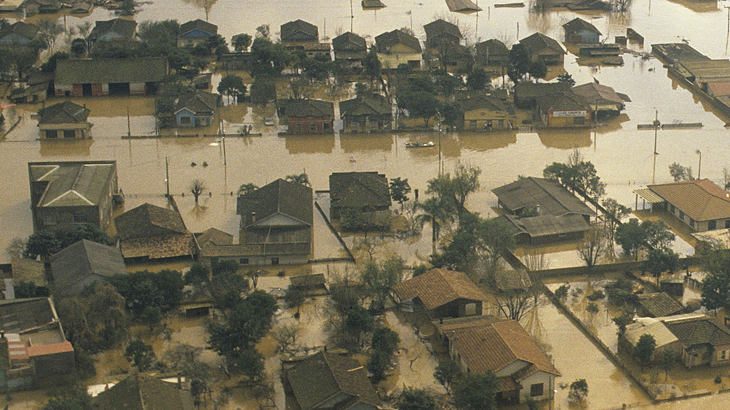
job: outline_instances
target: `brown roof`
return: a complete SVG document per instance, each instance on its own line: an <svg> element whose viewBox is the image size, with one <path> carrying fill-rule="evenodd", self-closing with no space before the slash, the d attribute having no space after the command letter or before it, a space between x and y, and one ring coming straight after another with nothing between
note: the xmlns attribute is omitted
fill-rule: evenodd
<svg viewBox="0 0 730 410"><path fill-rule="evenodd" d="M29 357L48 355L71 352L75 351L74 350L70 342L65 341L58 343L44 344L34 345L28 346L27 350Z"/></svg>
<svg viewBox="0 0 730 410"><path fill-rule="evenodd" d="M94 401L94 409L105 410L119 409L134 410L194 410L192 397L187 390L180 390L173 384L140 374L132 374L110 389L99 394Z"/></svg>
<svg viewBox="0 0 730 410"><path fill-rule="evenodd" d="M431 310L458 299L477 300L484 300L485 297L481 290L465 273L436 268L401 283L395 286L394 290L398 296L403 301L418 297L428 310Z"/></svg>
<svg viewBox="0 0 730 410"><path fill-rule="evenodd" d="M186 234L188 233L180 213L174 209L168 209L147 203L145 203L120 215L115 218L115 226L118 234L121 239L143 238L160 236L174 234Z"/></svg>
<svg viewBox="0 0 730 410"><path fill-rule="evenodd" d="M191 256L195 254L197 249L192 233L181 234L175 233L166 235L142 238L136 238L124 239L120 241L120 248L124 258L133 258L146 257L150 259L160 259L187 256Z"/></svg>
<svg viewBox="0 0 730 410"><path fill-rule="evenodd" d="M696 221L706 221L720 219L730 218L730 200L728 193L708 179L700 179L702 180L683 181L671 183L654 185L648 185L649 189L682 211Z"/></svg>
<svg viewBox="0 0 730 410"><path fill-rule="evenodd" d="M440 331L448 338L466 363L470 372L475 373L490 371L496 372L517 361L522 361L531 364L511 375L517 381L521 380L537 371L541 371L555 375L561 375L558 371L518 322L513 320L486 317L452 322L439 326Z"/></svg>
<svg viewBox="0 0 730 410"><path fill-rule="evenodd" d="M666 293L662 292L660 293L653 293L638 295L638 302L647 312L651 317L657 317L670 316L682 312L685 307L679 302Z"/></svg>
<svg viewBox="0 0 730 410"><path fill-rule="evenodd" d="M215 228L210 228L196 235L199 246L203 247L202 246L210 242L216 245L229 245L233 243L233 235Z"/></svg>

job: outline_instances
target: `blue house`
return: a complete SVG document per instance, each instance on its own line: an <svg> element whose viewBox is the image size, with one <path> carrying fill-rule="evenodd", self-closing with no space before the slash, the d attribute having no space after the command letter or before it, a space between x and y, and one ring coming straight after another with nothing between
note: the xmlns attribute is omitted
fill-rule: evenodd
<svg viewBox="0 0 730 410"><path fill-rule="evenodd" d="M211 23L198 19L181 24L177 42L178 47L189 47L193 48L199 44L205 44L209 38L217 35L218 27Z"/></svg>
<svg viewBox="0 0 730 410"><path fill-rule="evenodd" d="M601 32L594 26L590 23L580 18L576 18L563 25L565 32L565 43L582 44L596 44L600 42Z"/></svg>
<svg viewBox="0 0 730 410"><path fill-rule="evenodd" d="M198 90L193 91L189 91L179 97L176 102L174 112L176 120L177 127L199 127L210 126L214 121L215 111L221 104L221 100L220 95Z"/></svg>

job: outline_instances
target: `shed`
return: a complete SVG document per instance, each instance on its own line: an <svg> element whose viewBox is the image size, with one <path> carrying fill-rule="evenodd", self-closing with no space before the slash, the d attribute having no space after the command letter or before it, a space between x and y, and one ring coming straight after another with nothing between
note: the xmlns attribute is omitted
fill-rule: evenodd
<svg viewBox="0 0 730 410"><path fill-rule="evenodd" d="M51 256L50 261L54 292L56 294L68 296L75 296L85 287L97 281L105 281L115 275L120 274L126 274L127 272L121 252L116 248L83 239Z"/></svg>

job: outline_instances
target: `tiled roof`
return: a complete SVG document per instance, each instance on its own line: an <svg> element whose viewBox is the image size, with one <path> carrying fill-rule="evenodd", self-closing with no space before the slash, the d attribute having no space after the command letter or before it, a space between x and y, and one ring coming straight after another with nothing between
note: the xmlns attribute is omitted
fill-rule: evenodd
<svg viewBox="0 0 730 410"><path fill-rule="evenodd" d="M495 39L491 39L476 44L477 51L480 55L499 56L509 56L509 50L503 42L499 40Z"/></svg>
<svg viewBox="0 0 730 410"><path fill-rule="evenodd" d="M496 372L518 361L528 362L527 368L519 370L511 375L518 381L537 371L541 371L555 375L561 375L558 371L519 323L513 320L488 317L462 321L451 324L447 323L439 326L439 330L448 338L466 363L471 373L480 373L488 371Z"/></svg>
<svg viewBox="0 0 730 410"><path fill-rule="evenodd" d="M583 84L572 88L573 92L583 97L591 104L595 103L596 101L603 102L609 102L623 105L624 100L617 94L613 88L593 82L589 83Z"/></svg>
<svg viewBox="0 0 730 410"><path fill-rule="evenodd" d="M364 38L358 35L351 32L347 32L335 37L332 41L332 45L335 51L367 51L366 41Z"/></svg>
<svg viewBox="0 0 730 410"><path fill-rule="evenodd" d="M210 23L200 19L189 21L181 25L180 26L179 35L183 35L196 29L202 31L211 35L216 35L218 30L217 25Z"/></svg>
<svg viewBox="0 0 730 410"><path fill-rule="evenodd" d="M313 222L313 197L312 188L301 184L284 180L280 178L248 194L239 197L237 201L237 214L246 217L246 226L268 226L267 218L277 215L282 215L294 220L286 223L291 224L311 226ZM255 221L251 221L251 215L255 212Z"/></svg>
<svg viewBox="0 0 730 410"><path fill-rule="evenodd" d="M191 256L196 253L197 247L192 234L188 233L182 234L174 233L168 235L139 238L122 239L120 242L120 247L123 257L128 259L133 258L146 257L151 260L187 256Z"/></svg>
<svg viewBox="0 0 730 410"><path fill-rule="evenodd" d="M577 32L581 30L587 30L596 33L600 35L600 31L592 24L580 18L575 18L567 23L563 24L563 29L564 28L566 32L572 33Z"/></svg>
<svg viewBox="0 0 730 410"><path fill-rule="evenodd" d="M638 303L653 317L660 317L673 315L683 311L684 306L665 292L659 293L651 293L638 295Z"/></svg>
<svg viewBox="0 0 730 410"><path fill-rule="evenodd" d="M41 344L28 346L27 350L29 357L49 355L55 354L72 352L74 351L73 347L70 342L64 341L60 343Z"/></svg>
<svg viewBox="0 0 730 410"><path fill-rule="evenodd" d="M286 371L286 377L296 398L301 410L311 410L327 399L343 393L351 397L338 404L337 409L358 408L357 403L364 403L378 407L381 403L377 393L367 377L367 370L355 360L347 357L329 353L320 352L303 360L290 369Z"/></svg>
<svg viewBox="0 0 730 410"><path fill-rule="evenodd" d="M7 26L2 30L0 30L0 38L1 38L12 33L31 39L35 38L36 35L39 29L38 26L19 21L19 22L14 23Z"/></svg>
<svg viewBox="0 0 730 410"><path fill-rule="evenodd" d="M713 346L726 345L730 344L730 330L726 327L717 319L706 316L700 317L689 317L685 319L681 317L669 317L661 318L666 327L688 348L697 345L708 344Z"/></svg>
<svg viewBox="0 0 730 410"><path fill-rule="evenodd" d="M402 44L412 49L416 52L420 53L422 50L419 39L406 33L401 30L397 29L390 32L383 33L375 37L376 45L377 43L378 52L382 53L386 53L390 52L391 47L397 44Z"/></svg>
<svg viewBox="0 0 730 410"><path fill-rule="evenodd" d="M0 330L6 333L18 333L42 326L58 319L52 306L50 299L45 297L38 298L15 299L0 301Z"/></svg>
<svg viewBox="0 0 730 410"><path fill-rule="evenodd" d="M510 104L500 99L485 95L471 98L461 99L458 102L464 112L481 109L487 109L496 112L502 112L513 116L515 113L514 107Z"/></svg>
<svg viewBox="0 0 730 410"><path fill-rule="evenodd" d="M448 34L455 37L462 38L462 35L458 26L452 23L444 21L443 19L438 19L434 21L423 26L428 38L429 38L443 34Z"/></svg>
<svg viewBox="0 0 730 410"><path fill-rule="evenodd" d="M728 193L708 179L684 181L664 184L650 185L647 187L668 202L681 210L691 218L697 221L706 221L710 220L730 218L730 198Z"/></svg>
<svg viewBox="0 0 730 410"><path fill-rule="evenodd" d="M199 90L193 90L184 93L175 101L174 112L176 113L183 109L187 109L195 114L212 114L219 105L220 95Z"/></svg>
<svg viewBox="0 0 730 410"><path fill-rule="evenodd" d="M51 256L50 263L55 286L71 293L80 291L85 279L92 275L96 275L109 278L117 274L127 274L123 258L119 249L83 239Z"/></svg>
<svg viewBox="0 0 730 410"><path fill-rule="evenodd" d="M431 310L458 299L475 300L484 300L485 296L479 287L473 283L465 273L436 268L428 271L411 279L402 282L398 284L393 288L398 297L403 301L418 297L427 309Z"/></svg>
<svg viewBox="0 0 730 410"><path fill-rule="evenodd" d="M561 235L569 235L575 233L587 231L590 227L583 216L578 214L569 214L561 216L547 215L519 218L509 214L505 214L497 217L511 228L513 235L526 234L532 239L548 236Z"/></svg>
<svg viewBox="0 0 730 410"><path fill-rule="evenodd" d="M528 53L539 53L542 51L547 49L559 54L566 54L566 52L560 44L555 40L541 33L537 32L519 41L528 49Z"/></svg>
<svg viewBox="0 0 730 410"><path fill-rule="evenodd" d="M49 182L38 202L30 205L41 207L74 206L84 206L99 205L108 191L108 186L116 177L116 161L96 161L92 162L32 162L28 164L31 185L37 182Z"/></svg>
<svg viewBox="0 0 730 410"><path fill-rule="evenodd" d="M212 243L218 245L229 245L233 243L233 235L215 228L210 228L200 233L195 235L198 243L201 247L208 243Z"/></svg>
<svg viewBox="0 0 730 410"><path fill-rule="evenodd" d="M166 382L141 374L136 373L129 376L108 390L101 393L94 400L94 409L103 410L191 410L195 409L191 394L186 390L179 390L175 384Z"/></svg>
<svg viewBox="0 0 730 410"><path fill-rule="evenodd" d="M282 25L280 31L280 36L283 41L288 41L292 40L292 36L298 33L302 33L309 37L316 39L318 38L318 30L317 26L299 19L294 21L288 22Z"/></svg>
<svg viewBox="0 0 730 410"><path fill-rule="evenodd" d="M103 59L70 59L58 60L55 78L55 85L64 85L86 83L135 83L160 82L168 73L167 57L139 57L141 58Z"/></svg>
<svg viewBox="0 0 730 410"><path fill-rule="evenodd" d="M339 102L340 114L343 117L350 115L381 115L388 116L392 114L392 107L389 101L385 97L378 94L373 94L366 96L360 96L354 99Z"/></svg>
<svg viewBox="0 0 730 410"><path fill-rule="evenodd" d="M306 117L315 117L334 116L334 106L332 102L313 99L293 99L291 100L283 100L285 107L285 112L287 117L295 117L299 118Z"/></svg>
<svg viewBox="0 0 730 410"><path fill-rule="evenodd" d="M147 203L143 204L120 215L115 218L115 226L120 239L141 238L153 237L170 234L188 234L187 229L179 212L173 209L168 209Z"/></svg>
<svg viewBox="0 0 730 410"><path fill-rule="evenodd" d="M577 110L590 110L591 107L588 101L582 96L572 92L573 91L563 91L541 96L536 99L536 103L542 112L554 111Z"/></svg>
<svg viewBox="0 0 730 410"><path fill-rule="evenodd" d="M513 211L540 206L540 213L557 216L561 216L569 214L588 215L594 216L595 212L557 182L543 178L527 177L491 190L508 210Z"/></svg>
<svg viewBox="0 0 730 410"><path fill-rule="evenodd" d="M344 172L344 173L332 173L329 178L331 205L334 208L356 208L371 207L376 208L391 206L391 200L388 181L385 175L374 172Z"/></svg>
<svg viewBox="0 0 730 410"><path fill-rule="evenodd" d="M81 123L85 123L90 113L90 110L83 106L81 106L70 101L65 101L40 109L38 112L39 119L38 124L58 124Z"/></svg>
<svg viewBox="0 0 730 410"><path fill-rule="evenodd" d="M136 21L117 18L117 19L102 21L97 21L95 26L88 37L88 41L93 41L102 36L110 32L114 32L123 36L130 40L133 38L137 25Z"/></svg>

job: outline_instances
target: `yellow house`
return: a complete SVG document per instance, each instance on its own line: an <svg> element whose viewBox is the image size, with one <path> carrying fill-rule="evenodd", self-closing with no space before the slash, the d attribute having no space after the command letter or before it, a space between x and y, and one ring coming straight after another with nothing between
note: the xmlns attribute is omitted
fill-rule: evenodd
<svg viewBox="0 0 730 410"><path fill-rule="evenodd" d="M545 126L549 128L585 128L591 125L592 111L590 106L583 97L570 91L563 91L561 92L544 95L538 98L536 104L537 111Z"/></svg>
<svg viewBox="0 0 730 410"><path fill-rule="evenodd" d="M516 119L515 111L511 104L490 96L477 96L461 100L459 103L463 111L464 119L462 128L466 130L508 130L514 127Z"/></svg>
<svg viewBox="0 0 730 410"><path fill-rule="evenodd" d="M378 58L385 69L395 69L401 64L407 64L413 69L417 70L421 68L422 50L419 40L415 37L408 34L400 30L383 33L375 38L376 42Z"/></svg>

